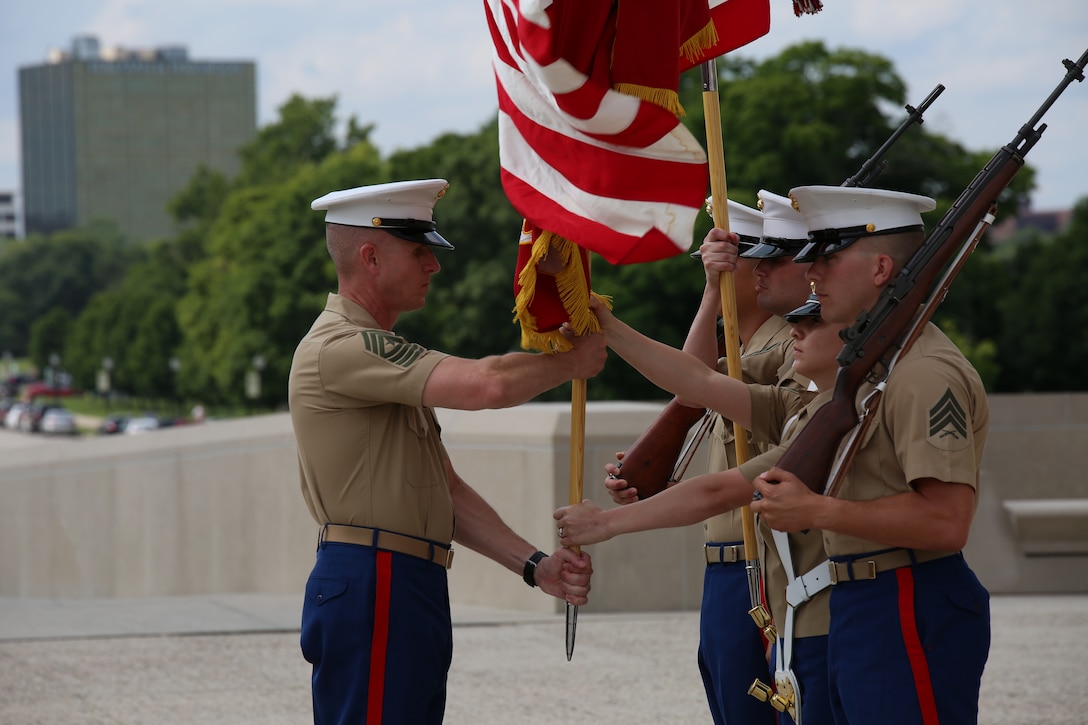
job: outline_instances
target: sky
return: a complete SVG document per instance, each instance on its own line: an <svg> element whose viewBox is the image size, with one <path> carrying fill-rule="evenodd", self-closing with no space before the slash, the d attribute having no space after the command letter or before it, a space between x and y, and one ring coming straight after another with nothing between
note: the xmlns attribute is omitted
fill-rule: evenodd
<svg viewBox="0 0 1088 725"><path fill-rule="evenodd" d="M161 0L4 0L0 5L0 191L20 188L18 68L44 63L51 48L69 49L74 35L95 34L103 47L146 49L168 45L186 45L191 60L254 60L257 65L259 126L276 121L278 108L294 93L309 98L337 97L337 117L376 125L370 138L385 152L424 145L444 132L473 132L493 116L497 106L483 2L418 0ZM770 33L733 53L757 59L768 57L801 40L822 40L827 46L856 48L888 57L908 86L907 102L916 105L940 82L947 89L925 115L925 126L973 150L993 150L1010 141L1065 75L1062 59L1077 60L1088 47L1088 2L1080 0L920 0L825 0L822 13L794 17L791 0L773 0ZM1027 158L1038 174L1032 200L1035 210L1067 209L1088 193L1088 83L1074 83L1043 118L1049 128Z"/></svg>

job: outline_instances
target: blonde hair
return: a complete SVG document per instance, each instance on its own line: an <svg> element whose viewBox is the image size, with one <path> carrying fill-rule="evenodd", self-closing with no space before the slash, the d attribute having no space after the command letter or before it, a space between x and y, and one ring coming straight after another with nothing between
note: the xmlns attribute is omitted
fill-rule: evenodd
<svg viewBox="0 0 1088 725"><path fill-rule="evenodd" d="M366 243L377 243L384 235L371 228L354 226L332 223L327 223L326 228L326 245L339 279L349 279L356 268L359 250Z"/></svg>
<svg viewBox="0 0 1088 725"><path fill-rule="evenodd" d="M904 266L921 246L925 238L924 233L920 231L908 231L892 234L863 237L861 241L865 242L870 250L877 254L883 254L889 256L893 261L896 274Z"/></svg>

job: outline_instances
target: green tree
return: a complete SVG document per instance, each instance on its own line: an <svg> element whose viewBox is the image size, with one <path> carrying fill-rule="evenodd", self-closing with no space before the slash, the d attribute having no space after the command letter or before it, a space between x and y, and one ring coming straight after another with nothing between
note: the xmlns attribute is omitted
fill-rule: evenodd
<svg viewBox="0 0 1088 725"><path fill-rule="evenodd" d="M283 403L293 350L323 306L328 293L335 290L335 276L325 247L322 217L309 209L310 201L329 191L388 180L378 152L369 141L360 141L341 153L331 154L317 164L304 162L285 180L277 184L239 185L225 200L206 240L207 257L191 266L188 288L178 305L178 320L182 336L180 381L185 394L214 402L244 403L244 377L257 353L266 359L262 404L273 405Z"/></svg>
<svg viewBox="0 0 1088 725"><path fill-rule="evenodd" d="M805 42L789 47L777 56L758 62L739 56L726 56L718 67L723 140L730 185L753 193L736 199L742 203L754 204L754 192L762 188L782 193L801 184L838 184L855 172L868 155L884 141L892 127L883 107L902 104L906 86L887 58L855 49L828 50L822 42ZM700 138L706 138L702 105L694 97L702 85L697 73L685 74L682 95L691 129Z"/></svg>
<svg viewBox="0 0 1088 725"><path fill-rule="evenodd" d="M58 232L49 236L32 235L24 241L5 245L0 252L0 299L5 302L3 313L4 322L0 327L0 349L9 350L17 356L27 354L31 324L54 308L64 309L70 316L77 316L92 295L119 282L129 264L141 257L144 250L127 242L113 224L97 222L86 226Z"/></svg>
<svg viewBox="0 0 1088 725"><path fill-rule="evenodd" d="M72 325L72 316L67 310L58 307L50 310L32 323L30 331L29 355L32 362L39 371L52 366L51 360L55 357L60 358L64 350L65 339Z"/></svg>
<svg viewBox="0 0 1088 725"><path fill-rule="evenodd" d="M998 343L1000 370L997 389L1001 391L1030 391L1037 392L1083 390L1085 385L1078 366L1088 353L1088 338L1079 333L1088 326L1088 307L1081 303L1083 288L1082 270L1088 269L1088 198L1083 198L1075 206L1069 228L1047 240L1041 238L1020 247L1011 261L1008 287L995 298L995 306L1002 320L1002 330Z"/></svg>
<svg viewBox="0 0 1088 725"><path fill-rule="evenodd" d="M242 185L265 185L287 180L303 165L319 162L338 149L334 131L336 98L308 100L296 94L278 108L279 120L259 130L255 138L240 149L242 168L238 181ZM358 133L356 126L352 123L352 131Z"/></svg>
<svg viewBox="0 0 1088 725"><path fill-rule="evenodd" d="M179 262L177 248L167 241L149 250L149 259L132 266L118 286L95 296L77 318L66 340L65 363L81 387L92 390L104 357L114 362L112 388L145 397L166 397L174 395L174 379L168 362L180 346L181 338L175 310L176 301L186 288L187 268Z"/></svg>
<svg viewBox="0 0 1088 725"><path fill-rule="evenodd" d="M937 322L940 328L961 351L978 373L987 391L993 391L1000 372L1000 366L997 360L997 344L991 340L983 340L977 343L965 336L960 332L956 323L950 319L944 319Z"/></svg>
<svg viewBox="0 0 1088 725"><path fill-rule="evenodd" d="M131 331L128 325L124 324L126 313L132 309L127 295L116 289L99 292L88 303L75 320L66 339L64 358L66 367L72 375L76 387L86 390L95 390L96 376L107 357L118 367L112 373L112 387L116 390L127 390L129 386L126 378L128 372L127 357Z"/></svg>

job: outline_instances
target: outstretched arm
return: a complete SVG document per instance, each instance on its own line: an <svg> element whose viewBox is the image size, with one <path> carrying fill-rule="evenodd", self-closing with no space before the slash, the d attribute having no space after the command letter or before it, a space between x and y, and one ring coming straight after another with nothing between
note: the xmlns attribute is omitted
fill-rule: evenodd
<svg viewBox="0 0 1088 725"><path fill-rule="evenodd" d="M721 374L694 356L654 340L638 332L617 318L602 304L594 300L591 307L600 321L608 346L623 358L654 384L682 398L686 403L709 408L747 428L751 423L751 394L743 382Z"/></svg>
<svg viewBox="0 0 1088 725"><path fill-rule="evenodd" d="M681 482L650 498L607 510L602 510L590 500L558 509L553 516L562 532L560 543L566 546L598 543L622 534L655 529L684 526L700 522L711 516L743 506L752 500L753 487L736 468L726 471L698 476Z"/></svg>
<svg viewBox="0 0 1088 725"><path fill-rule="evenodd" d="M476 359L469 359L450 356L438 363L428 378L424 388L422 400L424 406L464 410L474 410L510 407L524 403L543 392L573 379L587 379L596 375L603 367L608 355L602 334L579 336L571 334L570 339L574 346L571 351L551 354L541 354L516 352Z"/></svg>

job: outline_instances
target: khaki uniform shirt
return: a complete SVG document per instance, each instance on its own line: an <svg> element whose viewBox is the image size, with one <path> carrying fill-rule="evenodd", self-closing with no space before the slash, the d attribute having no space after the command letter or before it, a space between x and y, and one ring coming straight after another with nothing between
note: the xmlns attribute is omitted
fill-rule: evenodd
<svg viewBox="0 0 1088 725"><path fill-rule="evenodd" d="M799 397L792 391L770 388L759 391L753 390L753 406L759 398L760 414L753 421L753 434L771 435L775 424L781 431L781 445L755 458L741 466L741 471L750 481L775 464L815 411L832 397L833 391L822 391L802 407L798 406ZM774 544L770 527L758 519L757 530L766 594L773 619L781 627L785 622L787 608L785 591L789 581L779 553ZM818 529L788 534L794 576L801 576L828 558L823 543L823 532ZM794 623L794 637L825 636L829 630L829 609L830 589L825 589L796 609Z"/></svg>
<svg viewBox="0 0 1088 725"><path fill-rule="evenodd" d="M772 316L761 325L746 344L742 345L741 369L744 382L762 385L775 385L802 390L808 388L809 380L793 371L793 340L790 334L791 326L782 317ZM724 471L737 466L733 422L716 414L709 438L707 473ZM703 523L706 542L740 541L743 537L741 513L738 509L712 517ZM752 456L761 452L767 447L765 443L771 438L749 435ZM724 357L717 366L720 372L727 374L727 365ZM773 440L777 440L780 431L776 431Z"/></svg>
<svg viewBox="0 0 1088 725"><path fill-rule="evenodd" d="M297 442L302 492L311 514L319 524L330 523L374 527L449 545L454 535L454 513L445 467L446 454L433 410L422 406L422 394L427 378L446 354L430 351L381 328L368 311L346 298L330 293L326 307L296 349L289 378L289 405Z"/></svg>
<svg viewBox="0 0 1088 725"><path fill-rule="evenodd" d="M935 325L929 324L909 351L894 367L871 424L837 494L838 499L870 500L912 491L911 481L924 478L969 485L977 491L982 453L988 430L989 410L984 387L977 373L952 342ZM828 556L860 554L886 549L886 545L832 532L824 532L824 543ZM865 384L859 392L858 403L874 388Z"/></svg>

